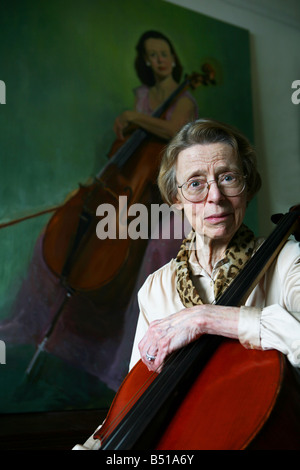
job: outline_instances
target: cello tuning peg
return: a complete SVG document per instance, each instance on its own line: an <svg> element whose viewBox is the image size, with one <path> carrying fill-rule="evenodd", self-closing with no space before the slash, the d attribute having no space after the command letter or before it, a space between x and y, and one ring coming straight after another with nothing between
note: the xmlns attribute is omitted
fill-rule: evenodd
<svg viewBox="0 0 300 470"><path fill-rule="evenodd" d="M271 217L271 221L275 224L279 224L278 223L283 216L283 214L279 213L275 214L274 213Z"/></svg>

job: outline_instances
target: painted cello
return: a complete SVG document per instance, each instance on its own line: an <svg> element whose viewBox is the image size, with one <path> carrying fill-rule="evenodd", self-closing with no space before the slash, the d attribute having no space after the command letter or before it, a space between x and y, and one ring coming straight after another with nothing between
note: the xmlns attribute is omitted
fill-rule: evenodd
<svg viewBox="0 0 300 470"><path fill-rule="evenodd" d="M43 255L47 264L54 274L60 277L64 283L74 290L85 292L94 291L108 285L122 270L126 269L128 281L128 271L125 265L130 259L129 252L131 241L128 237L102 240L100 244L96 234L96 226L99 220L96 216L97 207L101 204L110 204L115 207L118 215L118 196L127 196L128 207L138 202L148 205L151 201L149 189L156 181L160 160L160 154L167 142L155 137L141 128L135 130L125 143L120 147L113 145L112 156L106 165L96 177L94 183L86 187L81 186L76 194L62 207L57 211L48 223L43 244ZM207 64L203 65L204 74L195 73L188 77L152 115L154 117L163 117L165 113L182 92L189 87L194 89L198 86L214 83L214 70ZM111 257L117 251L119 255ZM122 229L118 225L117 232Z"/></svg>
<svg viewBox="0 0 300 470"><path fill-rule="evenodd" d="M27 374L30 373L40 352L44 350L61 314L71 297L78 294L86 296L97 305L106 305L113 300L116 308L124 307L134 287L141 259L148 242L144 239L133 240L126 236L119 236L121 231L127 228L128 219L123 219L119 205L120 195L126 198L128 211L131 206L137 203L143 203L147 208L153 201L153 188L158 173L161 151L167 142L154 136L140 128L135 130L122 146L113 145L111 157L92 184L80 187L68 201L57 209L47 225L43 239L43 258L53 274L58 277L66 292L65 296L35 353L27 369ZM199 74L195 73L187 77L160 107L153 112L153 117L162 117L178 97L189 87L194 88L215 83L215 72L209 64L203 64L202 69L203 73ZM97 209L101 205L108 205L115 210L117 226L117 237L99 240L96 229L98 222ZM120 226L120 220L124 221L124 227Z"/></svg>

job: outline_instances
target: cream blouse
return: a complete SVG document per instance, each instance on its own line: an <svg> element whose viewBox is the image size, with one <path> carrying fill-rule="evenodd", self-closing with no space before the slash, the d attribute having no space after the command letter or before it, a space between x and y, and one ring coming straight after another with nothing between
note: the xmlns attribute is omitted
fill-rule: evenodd
<svg viewBox="0 0 300 470"><path fill-rule="evenodd" d="M244 306L240 308L239 331L239 340L244 347L266 350L275 349L285 354L293 366L300 367L300 244L290 239L284 246L277 258L272 264L248 298ZM176 264L174 258L170 262L148 277L138 294L138 298L140 310L130 363L130 370L140 358L138 344L146 332L150 322L177 312L184 308L176 288ZM212 303L214 299L214 271L211 277L203 270L197 261L194 252L192 252L189 261L194 283L204 303Z"/></svg>

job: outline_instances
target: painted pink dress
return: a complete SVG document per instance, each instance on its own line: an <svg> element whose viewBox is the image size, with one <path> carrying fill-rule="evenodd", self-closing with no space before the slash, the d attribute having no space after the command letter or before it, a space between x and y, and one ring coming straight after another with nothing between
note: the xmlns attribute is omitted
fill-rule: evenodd
<svg viewBox="0 0 300 470"><path fill-rule="evenodd" d="M149 115L151 115L155 110L152 109L149 102L149 89L146 85L142 85L137 87L134 91L136 98L136 111ZM187 97L193 102L194 106L194 118L196 119L198 116L198 107L197 103L192 95L188 91L184 91L178 99L183 97ZM166 113L166 120L170 120L178 101L179 100L175 100L172 106L169 107Z"/></svg>

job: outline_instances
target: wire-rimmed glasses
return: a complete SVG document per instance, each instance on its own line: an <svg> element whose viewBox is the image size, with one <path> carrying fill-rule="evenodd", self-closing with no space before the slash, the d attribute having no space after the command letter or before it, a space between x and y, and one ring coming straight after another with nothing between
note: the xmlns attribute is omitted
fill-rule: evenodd
<svg viewBox="0 0 300 470"><path fill-rule="evenodd" d="M246 184L246 176L240 174L235 172L226 172L218 176L217 180L212 180L208 181L202 177L196 178L192 178L188 181L177 187L182 190L181 191L184 198L190 202L201 202L205 200L208 194L209 188L212 183L216 183L220 191L224 196L229 197L233 197L237 196L242 193L245 188Z"/></svg>

